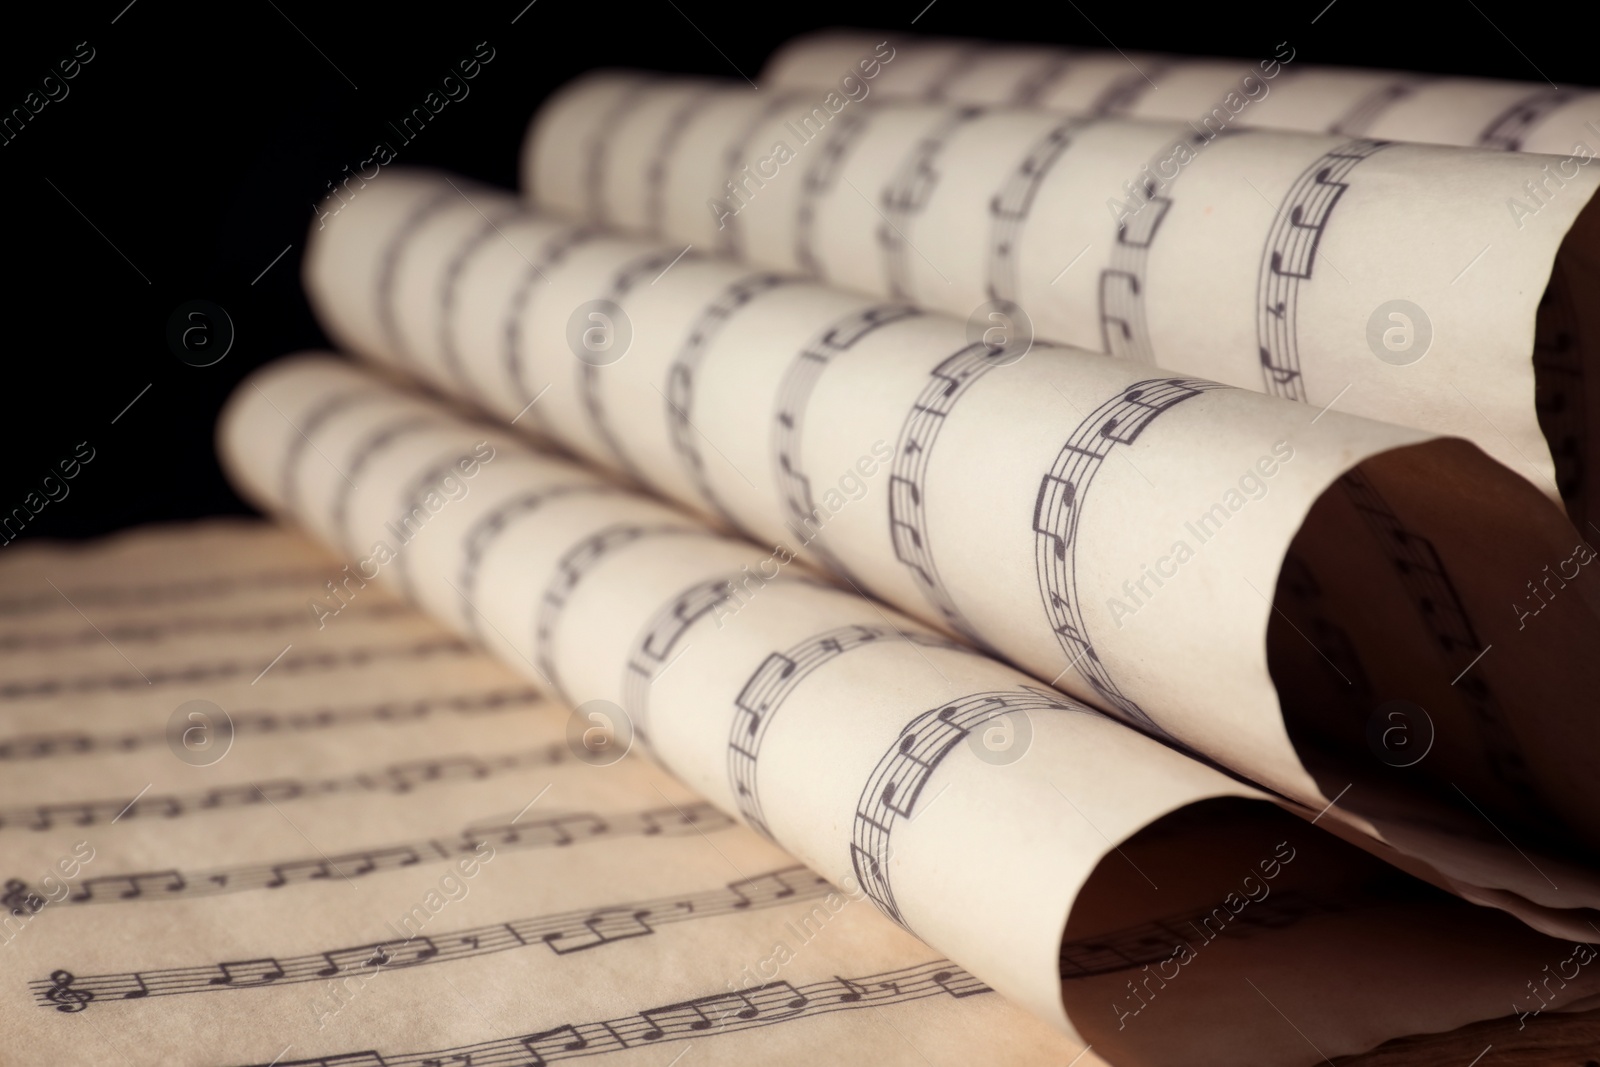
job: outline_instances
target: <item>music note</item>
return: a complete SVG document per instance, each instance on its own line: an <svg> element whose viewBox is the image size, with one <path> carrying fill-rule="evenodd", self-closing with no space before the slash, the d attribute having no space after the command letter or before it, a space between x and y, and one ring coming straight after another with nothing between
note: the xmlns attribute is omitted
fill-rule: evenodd
<svg viewBox="0 0 1600 1067"><path fill-rule="evenodd" d="M785 870L770 872L740 882L730 883L729 888L739 898L733 906L740 908L749 907L755 900L770 900L783 899L796 895L797 888L789 882L785 875L798 869L791 868ZM817 884L825 884L825 880L819 876L811 875Z"/></svg>
<svg viewBox="0 0 1600 1067"><path fill-rule="evenodd" d="M868 987L843 977L835 975L833 980L848 991L838 995L839 1001L849 1003L860 1002L869 992Z"/></svg>
<svg viewBox="0 0 1600 1067"><path fill-rule="evenodd" d="M557 955L565 955L617 941L640 937L655 933L654 928L644 921L652 913L647 909L635 910L623 909L600 909L583 921L581 930L555 931L544 935L542 939Z"/></svg>
<svg viewBox="0 0 1600 1067"><path fill-rule="evenodd" d="M147 882L155 883L153 887L156 893L178 893L184 890L188 884L177 869L128 875L108 876L85 880L69 898L73 903L93 899L94 887L98 885L124 886L117 898L125 900L142 897Z"/></svg>
<svg viewBox="0 0 1600 1067"><path fill-rule="evenodd" d="M644 1040L655 1041L667 1035L674 1027L697 1032L708 1030L724 1021L730 1013L740 1020L748 1020L758 1017L762 1011L747 994L735 992L714 994L640 1012L638 1016L648 1024L648 1029L640 1035ZM712 1010L719 1006L723 1007L713 1019Z"/></svg>
<svg viewBox="0 0 1600 1067"><path fill-rule="evenodd" d="M239 961L222 962L217 965L221 972L219 976L209 979L209 985L243 986L267 984L284 977L285 972L276 958L266 957Z"/></svg>
<svg viewBox="0 0 1600 1067"><path fill-rule="evenodd" d="M589 1041L571 1023L548 1030L528 1035L520 1039L521 1044L534 1059L526 1067L540 1067L547 1062L540 1051L558 1051L571 1052L580 1051L588 1047Z"/></svg>
<svg viewBox="0 0 1600 1067"><path fill-rule="evenodd" d="M274 876L263 885L267 888L279 888L293 880L307 880L331 878L334 872L331 860L314 860L275 865L271 869Z"/></svg>
<svg viewBox="0 0 1600 1067"><path fill-rule="evenodd" d="M76 979L71 972L64 970L56 970L49 976L53 986L44 994L45 998L55 1004L58 1011L68 1013L82 1012L88 1004L95 999L95 994L87 990L70 988Z"/></svg>
<svg viewBox="0 0 1600 1067"><path fill-rule="evenodd" d="M989 992L989 988L969 975L962 973L946 971L941 971L933 975L933 981L954 998L960 999Z"/></svg>
<svg viewBox="0 0 1600 1067"><path fill-rule="evenodd" d="M438 955L439 949L430 938L419 936L413 938L385 941L327 952L323 954L329 965L315 972L320 977L329 977L358 966L364 966L375 970L386 966L405 967L422 963Z"/></svg>

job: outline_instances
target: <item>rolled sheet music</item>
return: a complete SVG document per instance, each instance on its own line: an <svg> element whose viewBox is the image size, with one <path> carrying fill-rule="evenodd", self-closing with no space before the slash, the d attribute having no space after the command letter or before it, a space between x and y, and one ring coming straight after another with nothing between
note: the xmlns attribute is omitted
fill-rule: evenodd
<svg viewBox="0 0 1600 1067"><path fill-rule="evenodd" d="M1588 209L1600 178L1595 135L1561 159L1518 153L1397 143L1372 134L1288 132L869 97L858 68L855 99L832 87L750 90L743 85L615 71L580 78L540 108L524 145L523 172L527 195L545 209L967 318L976 330L1056 340L1302 402L1467 438L1562 501L1581 526L1600 483L1593 428L1600 425L1600 392L1589 369L1600 324L1594 303L1580 298L1600 284L1600 209ZM899 63L874 61L886 79Z"/></svg>
<svg viewBox="0 0 1600 1067"><path fill-rule="evenodd" d="M352 580L392 582L432 613L592 719L607 707L613 742L636 741L703 795L942 950L965 969L936 965L895 977L918 996L968 997L995 988L1068 1033L1091 1039L1117 1063L1315 1063L1300 1033L1276 1025L1239 1027L1270 989L1331 1055L1365 1049L1394 1034L1504 1014L1505 990L1555 948L1505 915L1450 900L1254 797L1261 795L957 642L799 570L753 582L760 552L565 462L528 451L507 433L472 424L333 360L294 358L257 373L230 400L218 432L224 463L253 501L298 520L349 557ZM535 1055L631 1048L673 1030L721 1028L728 1018L781 1020L809 1007L830 1011L875 993L886 977L792 986L785 981L519 1039ZM1600 993L1600 976L1582 975L1573 984L1573 1006ZM509 828L473 830L506 847L531 847ZM1159 1008L1180 1026L1139 1025L1138 1015ZM1189 966L1210 971L1209 981L1177 978ZM994 730L1023 743L992 744Z"/></svg>
<svg viewBox="0 0 1600 1067"><path fill-rule="evenodd" d="M308 292L328 331L364 358L406 372L652 488L770 547L752 574L767 580L796 557L1021 667L1037 679L1296 801L1310 816L1469 899L1509 909L1545 931L1580 934L1600 894L1589 858L1596 840L1595 722L1568 712L1596 685L1597 588L1585 569L1595 553L1539 491L1466 443L1189 378L1054 345L991 345L957 321L526 213L507 196L435 175L397 171L364 191L314 232L305 270Z"/></svg>
<svg viewBox="0 0 1600 1067"><path fill-rule="evenodd" d="M39 820L0 823L0 1006L7 1064L307 1067L525 1067L619 1051L627 1063L689 1055L701 1067L749 1067L754 1044L767 1062L817 1061L817 1049L841 1049L883 1067L928 1067L922 1048L965 1063L992 1060L1022 1067L1107 1067L1094 1053L1017 1007L881 915L854 885L834 886L643 758L583 738L592 725L403 601L383 578L363 584L342 559L293 530L244 518L145 527L90 544L35 541L0 553L0 807L38 806ZM1303 851L1250 909L1276 917ZM1249 948L1245 925L1210 949Z"/></svg>
<svg viewBox="0 0 1600 1067"><path fill-rule="evenodd" d="M1578 143L1600 144L1600 91L1543 83L1317 65L1301 60L1291 41L1279 42L1270 54L1253 59L1209 58L826 30L792 39L770 58L760 77L764 88L835 88L846 74L853 77L843 92L871 79L870 91L884 96L970 104L1034 107L1066 113L1232 125L1560 155L1571 154Z"/></svg>

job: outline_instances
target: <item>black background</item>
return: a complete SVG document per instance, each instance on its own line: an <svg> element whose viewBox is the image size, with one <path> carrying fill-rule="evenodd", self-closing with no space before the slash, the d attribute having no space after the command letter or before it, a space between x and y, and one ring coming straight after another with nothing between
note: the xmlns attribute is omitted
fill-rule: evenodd
<svg viewBox="0 0 1600 1067"><path fill-rule="evenodd" d="M1575 83L1595 82L1589 6L1529 5L1500 0L1451 0L1407 6L1370 0L1156 6L1086 0L1057 4L925 0L840 6L697 0L548 0L394 6L317 4L302 0L237 0L226 4L112 0L0 15L0 114L7 114L85 40L95 51L60 101L48 104L0 154L4 214L6 364L0 394L0 514L8 514L79 441L88 441L96 457L26 528L25 536L88 536L140 523L250 510L227 487L214 459L213 424L224 397L251 368L287 352L326 344L299 289L300 259L314 204L347 165L355 169L381 139L398 147L398 164L439 166L511 187L523 128L542 98L574 75L598 66L632 66L753 79L777 44L798 33L837 25L1184 53L1266 57L1287 39L1300 63L1336 63ZM193 298L225 307L237 333L230 354L212 367L196 368L177 360L166 341L168 319ZM481 43L495 50L465 99L448 105L410 144L402 145L386 125L411 109Z"/></svg>

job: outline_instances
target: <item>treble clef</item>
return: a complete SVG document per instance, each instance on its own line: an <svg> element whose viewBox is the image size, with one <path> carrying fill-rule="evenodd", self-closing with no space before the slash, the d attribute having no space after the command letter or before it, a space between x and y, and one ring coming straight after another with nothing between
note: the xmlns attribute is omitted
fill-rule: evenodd
<svg viewBox="0 0 1600 1067"><path fill-rule="evenodd" d="M43 899L33 892L27 884L19 879L8 879L2 888L6 891L0 897L0 908L14 916L23 917L37 912L43 907Z"/></svg>
<svg viewBox="0 0 1600 1067"><path fill-rule="evenodd" d="M96 998L92 991L70 988L76 978L71 972L64 970L55 970L50 976L53 986L43 996L56 1005L58 1011L71 1013L83 1011L89 1002Z"/></svg>

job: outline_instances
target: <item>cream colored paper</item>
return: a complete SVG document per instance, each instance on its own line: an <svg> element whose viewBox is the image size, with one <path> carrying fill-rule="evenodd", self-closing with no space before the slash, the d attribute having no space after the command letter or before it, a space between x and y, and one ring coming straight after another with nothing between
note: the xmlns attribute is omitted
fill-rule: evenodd
<svg viewBox="0 0 1600 1067"><path fill-rule="evenodd" d="M868 91L888 96L973 104L1026 106L1078 114L1211 123L1561 155L1572 154L1577 144L1600 146L1600 94L1586 87L1319 65L1303 60L1291 37L1255 59L1223 59L835 31L794 38L769 60L760 77L763 88L839 88L846 93L863 79L862 61L877 72ZM845 87L838 85L847 74L856 79Z"/></svg>
<svg viewBox="0 0 1600 1067"><path fill-rule="evenodd" d="M826 87L707 91L701 82L612 71L579 79L540 108L524 146L526 194L541 208L934 309L1013 335L1043 337L1299 401L1471 440L1586 519L1600 469L1589 430L1600 418L1590 369L1596 323L1583 293L1592 286L1596 223L1578 221L1600 178L1588 155L1561 160L1528 154L1397 143L1375 134L1316 134L1063 114L1043 110L850 98ZM898 59L882 65L880 77L893 78Z"/></svg>
<svg viewBox="0 0 1600 1067"><path fill-rule="evenodd" d="M569 711L537 695L528 682L418 614L380 581L338 585L344 606L320 628L310 604L339 604L324 582L346 583L345 560L257 522L146 529L83 547L13 545L0 560L0 876L1 1061L10 1064L315 1065L530 1064L611 1053L604 1063L797 1063L862 1059L903 1065L985 1061L1063 1065L1082 1051L878 915L862 894L840 893L754 832L739 827L636 754L601 766L581 762ZM394 857L373 848L422 840L457 842L476 824L493 855ZM131 874L169 870L233 875L227 886L191 876L179 892L171 876L143 878L141 896L124 898ZM279 887L243 884L241 869L304 860ZM189 700L209 701L217 711L173 714Z"/></svg>
<svg viewBox="0 0 1600 1067"><path fill-rule="evenodd" d="M627 732L701 795L740 815L827 877L861 880L881 908L1033 1012L1061 1025L1056 949L1072 898L1108 847L1168 812L1202 798L1253 792L870 601L799 574L766 583L747 577L764 554L575 468L528 452L507 435L467 426L327 360L282 363L236 395L220 432L223 455L239 483L260 503L290 511L344 553L391 572L429 612L477 638L584 713L599 707L608 727ZM447 476L464 490L431 516L423 498ZM1017 742L986 763L985 726ZM1002 897L1009 905L992 923L971 924L969 916ZM401 519L419 507L427 525L410 541ZM480 438L494 458L480 465L470 459ZM477 467L469 480L455 469L459 455ZM376 563L379 545L398 553L393 564ZM926 819L915 804L943 792ZM901 783L901 796L881 797L887 782Z"/></svg>
<svg viewBox="0 0 1600 1067"><path fill-rule="evenodd" d="M984 644L1044 681L1293 798L1326 826L1342 826L1387 857L1476 901L1507 908L1547 931L1582 933L1599 894L1579 840L1594 840L1593 724L1570 711L1593 684L1596 592L1577 533L1538 492L1467 445L1361 419L1040 343L1024 354L986 345L957 322L517 212L504 196L436 176L401 173L364 191L313 237L306 284L329 333L369 359L411 372L746 532L771 549L755 571L759 581L797 553L841 573L853 587ZM1419 761L1384 750L1395 699L1420 704ZM1542 615L1518 617L1508 596L1532 597L1533 581L1551 581Z"/></svg>
<svg viewBox="0 0 1600 1067"><path fill-rule="evenodd" d="M562 463L527 452L496 431L463 423L330 361L294 359L257 375L235 395L220 430L225 457L243 487L266 505L292 504L308 524L353 556L390 559L379 570L456 628L479 636L527 677L567 693L584 721L609 708L608 734L632 737L724 809L768 832L933 942L949 944L992 984L1069 1033L1094 1034L1125 1063L1296 1064L1370 1047L1389 1036L1500 1015L1505 987L1567 945L1532 934L1508 917L1445 898L1262 802L1232 782L868 601L795 572L754 589L741 583L752 550ZM1185 950L1212 977L1162 988L1165 1025L1134 985L1155 993L1149 970ZM842 1002L867 990L837 981L760 997L762 1011ZM1438 989L1410 1004L1396 995L1447 958L1452 962ZM928 993L968 994L978 982L945 970L923 978ZM1293 999L1295 1024L1261 1018L1274 997ZM1598 986L1583 974L1560 1006L1581 1006ZM640 1040L639 1030L579 1030L585 1040ZM1349 992L1328 976L1362 974Z"/></svg>

